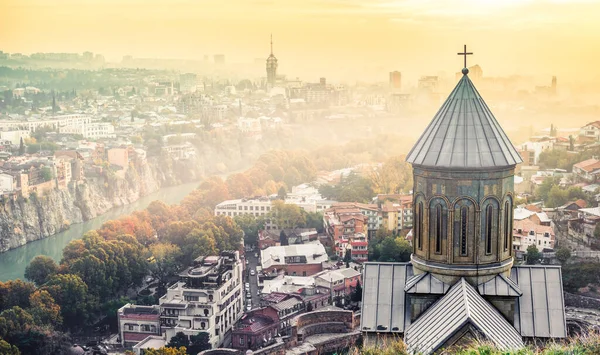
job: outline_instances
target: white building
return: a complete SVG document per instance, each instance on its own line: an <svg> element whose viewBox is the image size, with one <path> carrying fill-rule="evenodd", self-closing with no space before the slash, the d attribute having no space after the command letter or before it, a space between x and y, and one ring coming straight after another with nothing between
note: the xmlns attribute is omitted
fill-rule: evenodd
<svg viewBox="0 0 600 355"><path fill-rule="evenodd" d="M59 132L63 134L74 134L81 135L87 139L110 138L115 138L116 136L114 127L111 123L105 122L99 122L95 123L82 123L60 127Z"/></svg>
<svg viewBox="0 0 600 355"><path fill-rule="evenodd" d="M22 138L24 141L25 139L30 137L30 131L26 130L13 130L11 131L0 131L0 140L3 141L10 141L12 145L19 145Z"/></svg>
<svg viewBox="0 0 600 355"><path fill-rule="evenodd" d="M543 141L533 142L529 141L524 143L520 145L519 149L521 150L522 154L529 154L528 160L530 165L538 165L539 157L541 153L548 150L552 150L554 145L554 140Z"/></svg>
<svg viewBox="0 0 600 355"><path fill-rule="evenodd" d="M0 192L12 192L14 189L14 177L11 175L3 173L0 173Z"/></svg>
<svg viewBox="0 0 600 355"><path fill-rule="evenodd" d="M54 116L46 119L34 120L0 120L0 130L5 131L17 130L24 129L33 132L37 129L43 127L50 127L56 129L67 126L75 126L83 124L88 124L92 122L92 118L90 116L83 114L72 114L68 115Z"/></svg>
<svg viewBox="0 0 600 355"><path fill-rule="evenodd" d="M208 332L212 349L230 345L223 344L226 335L243 314L243 268L238 252L227 251L218 256L201 257L195 260L194 264L179 275L180 280L169 288L164 296L159 299L161 311L161 326L166 335L167 342L179 331L189 336L196 335L200 332Z"/></svg>

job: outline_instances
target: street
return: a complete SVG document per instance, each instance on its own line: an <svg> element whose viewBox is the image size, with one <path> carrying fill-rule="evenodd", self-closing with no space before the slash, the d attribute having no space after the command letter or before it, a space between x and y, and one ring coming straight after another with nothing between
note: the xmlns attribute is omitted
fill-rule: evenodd
<svg viewBox="0 0 600 355"><path fill-rule="evenodd" d="M255 257L255 253L258 253L260 255L257 248L255 248L255 251L246 252L246 257L248 261L248 264L246 268L247 272L247 276L243 282L250 284L250 291L252 298L251 297L252 303L252 309L260 307L260 298L257 294L258 288L257 276L251 276L250 274L253 269L256 273L256 267L258 264L258 258ZM246 299L245 303L248 304L248 300L244 294L245 299ZM245 290L245 294L249 291Z"/></svg>

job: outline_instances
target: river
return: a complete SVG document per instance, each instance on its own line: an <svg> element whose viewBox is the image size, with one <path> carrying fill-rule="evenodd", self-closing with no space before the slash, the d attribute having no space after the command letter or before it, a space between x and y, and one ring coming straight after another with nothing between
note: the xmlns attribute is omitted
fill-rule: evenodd
<svg viewBox="0 0 600 355"><path fill-rule="evenodd" d="M5 281L19 278L23 279L26 267L35 256L40 255L47 255L59 262L62 257L62 249L72 240L81 238L86 231L97 229L105 222L131 213L137 210L144 210L152 201L159 200L169 204L173 204L178 203L200 184L195 182L181 185L163 188L153 193L141 198L135 202L124 206L112 209L106 213L83 223L71 225L69 229L65 231L41 240L31 242L23 246L0 254L0 281Z"/></svg>

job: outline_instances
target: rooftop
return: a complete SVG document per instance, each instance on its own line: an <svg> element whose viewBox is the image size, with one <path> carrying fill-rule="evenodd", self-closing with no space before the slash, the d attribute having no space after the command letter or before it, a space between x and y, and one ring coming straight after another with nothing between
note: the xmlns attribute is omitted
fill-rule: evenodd
<svg viewBox="0 0 600 355"><path fill-rule="evenodd" d="M459 82L407 156L406 160L415 165L444 168L467 169L508 167L513 166L523 161L467 75L463 75Z"/></svg>

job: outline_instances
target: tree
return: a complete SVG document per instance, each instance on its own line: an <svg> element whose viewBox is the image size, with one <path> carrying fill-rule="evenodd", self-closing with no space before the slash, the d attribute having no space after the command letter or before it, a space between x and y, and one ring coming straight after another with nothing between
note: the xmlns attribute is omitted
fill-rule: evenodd
<svg viewBox="0 0 600 355"><path fill-rule="evenodd" d="M84 325L90 317L89 312L93 301L88 294L88 287L79 276L71 274L57 274L50 278L50 280L46 283L42 289L47 290L48 292L61 308L61 313L64 323L67 327L74 328Z"/></svg>
<svg viewBox="0 0 600 355"><path fill-rule="evenodd" d="M569 249L564 247L562 247L557 250L555 254L557 260L558 260L562 263L560 264L565 264L571 256L571 253Z"/></svg>
<svg viewBox="0 0 600 355"><path fill-rule="evenodd" d="M245 214L243 215L235 216L234 219L235 223L243 230L244 234L244 240L245 244L249 245L253 245L257 244L259 231L264 228L265 220L261 217L256 217L250 214Z"/></svg>
<svg viewBox="0 0 600 355"><path fill-rule="evenodd" d="M287 192L285 186L281 186L278 190L277 195L278 199L282 200L286 200L285 199L287 195Z"/></svg>
<svg viewBox="0 0 600 355"><path fill-rule="evenodd" d="M51 168L47 167L43 167L41 170L41 175L42 179L46 182L51 180L53 177L53 172Z"/></svg>
<svg viewBox="0 0 600 355"><path fill-rule="evenodd" d="M352 261L351 250L347 249L344 255L344 257L343 261L347 263L348 263Z"/></svg>
<svg viewBox="0 0 600 355"><path fill-rule="evenodd" d="M5 355L19 355L21 354L18 348L1 339L0 340L0 354Z"/></svg>
<svg viewBox="0 0 600 355"><path fill-rule="evenodd" d="M62 323L62 317L60 313L60 308L50 294L44 290L38 290L30 296L30 302L31 306L29 310L37 325L49 325L54 328L59 327Z"/></svg>
<svg viewBox="0 0 600 355"><path fill-rule="evenodd" d="M525 255L526 262L529 266L530 265L538 264L542 258L542 254L539 251L536 246L532 244L527 249L527 251Z"/></svg>
<svg viewBox="0 0 600 355"><path fill-rule="evenodd" d="M205 350L211 349L212 347L210 343L210 337L209 333L205 332L199 332L198 334L190 337L190 345L188 349L188 354L197 354Z"/></svg>
<svg viewBox="0 0 600 355"><path fill-rule="evenodd" d="M575 149L574 144L575 146L575 138L571 135L569 135L569 151L574 151Z"/></svg>
<svg viewBox="0 0 600 355"><path fill-rule="evenodd" d="M14 333L21 332L25 331L35 325L35 322L32 316L26 311L20 307L16 306L5 310L0 313L0 338L6 338Z"/></svg>
<svg viewBox="0 0 600 355"><path fill-rule="evenodd" d="M180 265L179 261L181 257L181 249L176 245L168 243L157 243L150 246L151 260L152 260L149 264L149 269L153 276L158 280L159 288L163 288L166 284L169 278L176 273Z"/></svg>
<svg viewBox="0 0 600 355"><path fill-rule="evenodd" d="M25 309L29 307L29 297L35 290L35 285L29 282L25 282L18 279L5 282L6 283L0 282L0 310L7 309L16 306Z"/></svg>
<svg viewBox="0 0 600 355"><path fill-rule="evenodd" d="M19 146L19 150L18 152L19 156L21 156L25 154L25 147L23 137L21 137L20 140Z"/></svg>
<svg viewBox="0 0 600 355"><path fill-rule="evenodd" d="M384 238L380 243L373 246L377 251L376 256L374 256L373 261L378 261L389 262L394 261L401 262L405 262L410 260L410 256L412 252L412 248L408 242L404 238L400 237L395 238L391 236Z"/></svg>
<svg viewBox="0 0 600 355"><path fill-rule="evenodd" d="M38 255L32 260L26 268L24 276L28 280L34 282L38 286L42 285L52 276L57 273L58 267L56 263L53 259L48 256L42 255Z"/></svg>
<svg viewBox="0 0 600 355"><path fill-rule="evenodd" d="M304 226L306 222L305 216L302 212L302 210L299 206L292 204L285 204L282 200L272 201L272 210L270 216L275 222L279 229L295 228Z"/></svg>
<svg viewBox="0 0 600 355"><path fill-rule="evenodd" d="M353 292L351 297L353 302L358 302L362 301L362 287L360 281L357 281L357 285Z"/></svg>
<svg viewBox="0 0 600 355"><path fill-rule="evenodd" d="M167 346L173 348L189 347L190 343L189 338L187 335L182 332L177 332L170 340Z"/></svg>

